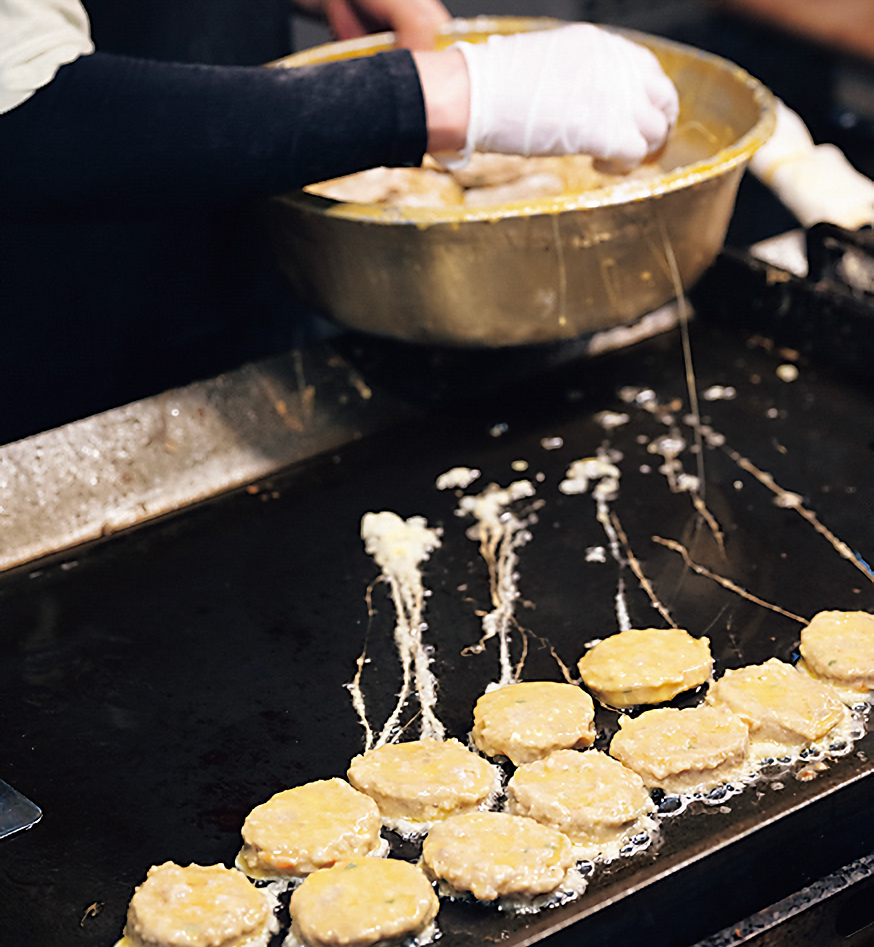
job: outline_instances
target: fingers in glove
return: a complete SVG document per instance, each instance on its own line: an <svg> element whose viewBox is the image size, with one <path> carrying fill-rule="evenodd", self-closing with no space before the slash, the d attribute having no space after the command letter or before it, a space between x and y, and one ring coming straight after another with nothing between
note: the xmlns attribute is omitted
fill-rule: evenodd
<svg viewBox="0 0 874 947"><path fill-rule="evenodd" d="M472 117L468 138L468 149L535 155L551 155L583 153L633 167L662 146L678 115L677 91L651 51L616 34L590 24L577 24L552 30L492 37L483 45L460 44L471 77Z"/></svg>

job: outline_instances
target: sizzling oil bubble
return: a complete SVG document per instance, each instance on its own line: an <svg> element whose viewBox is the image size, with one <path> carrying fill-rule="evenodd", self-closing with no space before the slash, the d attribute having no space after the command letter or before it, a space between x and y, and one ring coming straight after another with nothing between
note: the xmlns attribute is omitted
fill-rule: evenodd
<svg viewBox="0 0 874 947"><path fill-rule="evenodd" d="M596 500L610 500L616 497L619 487L620 471L618 467L601 457L589 457L574 462L568 467L565 480L559 485L559 490L568 495L583 494L588 492L591 482L597 482L592 492Z"/></svg>
<svg viewBox="0 0 874 947"><path fill-rule="evenodd" d="M587 864L579 864L570 867L561 883L555 890L539 895L526 897L521 895L501 895L492 902L487 902L502 913L520 915L534 914L569 902L579 897L586 889L591 870ZM472 903L476 900L472 894L457 889L443 879L438 879L437 884L437 891L441 898L451 901Z"/></svg>
<svg viewBox="0 0 874 947"><path fill-rule="evenodd" d="M596 414L593 418L600 426L609 431L624 425L628 423L630 419L629 415L624 413L619 413L605 410Z"/></svg>
<svg viewBox="0 0 874 947"><path fill-rule="evenodd" d="M658 400L654 391L650 389L643 389L631 386L627 386L620 389L619 394L620 399L625 403L632 404L648 409L654 407Z"/></svg>
<svg viewBox="0 0 874 947"><path fill-rule="evenodd" d="M648 848L653 840L650 834L643 832L634 836L625 843L619 853L620 857L631 857Z"/></svg>
<svg viewBox="0 0 874 947"><path fill-rule="evenodd" d="M687 446L686 440L681 435L667 435L652 442L648 447L648 452L660 454L668 459L677 457Z"/></svg>
<svg viewBox="0 0 874 947"><path fill-rule="evenodd" d="M706 444L711 447L722 447L725 443L725 437L719 432L714 431L709 425L701 425L700 430Z"/></svg>
<svg viewBox="0 0 874 947"><path fill-rule="evenodd" d="M707 389L702 394L703 400L710 402L720 400L733 400L736 396L736 392L735 388L728 386L714 385Z"/></svg>
<svg viewBox="0 0 874 947"><path fill-rule="evenodd" d="M438 490L457 489L465 489L478 479L481 475L481 471L477 469L459 466L450 469L439 476L436 481L436 486Z"/></svg>
<svg viewBox="0 0 874 947"><path fill-rule="evenodd" d="M787 491L783 491L775 496L772 502L780 508L791 509L797 508L803 505L803 499L799 494Z"/></svg>
<svg viewBox="0 0 874 947"><path fill-rule="evenodd" d="M701 485L700 479L696 476L684 473L680 473L677 479L676 483L678 491L683 492L699 492Z"/></svg>

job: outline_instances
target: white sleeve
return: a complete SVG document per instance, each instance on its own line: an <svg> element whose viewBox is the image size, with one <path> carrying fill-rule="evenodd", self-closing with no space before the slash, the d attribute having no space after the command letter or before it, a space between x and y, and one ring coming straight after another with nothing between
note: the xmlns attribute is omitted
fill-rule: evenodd
<svg viewBox="0 0 874 947"><path fill-rule="evenodd" d="M0 115L23 102L39 88L50 82L59 67L93 51L87 15L79 0L0 0Z"/></svg>

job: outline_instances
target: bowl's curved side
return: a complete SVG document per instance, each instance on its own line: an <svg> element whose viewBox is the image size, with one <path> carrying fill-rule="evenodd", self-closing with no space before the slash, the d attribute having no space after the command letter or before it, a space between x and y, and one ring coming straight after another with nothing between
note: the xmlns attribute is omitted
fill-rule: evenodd
<svg viewBox="0 0 874 947"><path fill-rule="evenodd" d="M279 263L300 296L352 329L429 344L500 347L568 339L633 321L678 295L669 256L672 252L682 287L691 286L711 263L721 247L733 208L742 168L737 167L722 175L649 200L579 212L469 222L460 227L440 223L417 230L301 212L299 205L276 202L273 209Z"/></svg>
<svg viewBox="0 0 874 947"><path fill-rule="evenodd" d="M689 288L715 259L725 238L741 176L748 161L773 130L776 108L772 94L744 70L718 57L657 37L622 31L652 48L681 91L681 112L677 130L659 162L662 172L651 179L632 181L598 191L473 210L454 208L395 208L337 202L300 191L272 201L270 213L279 262L298 293L313 306L347 326L367 332L424 343L476 346L504 346L559 340L631 322L677 296L676 273L683 288ZM307 51L309 62L376 51L391 41L384 36ZM527 23L555 26L555 21L530 21L513 18L477 18L475 35L517 31Z"/></svg>

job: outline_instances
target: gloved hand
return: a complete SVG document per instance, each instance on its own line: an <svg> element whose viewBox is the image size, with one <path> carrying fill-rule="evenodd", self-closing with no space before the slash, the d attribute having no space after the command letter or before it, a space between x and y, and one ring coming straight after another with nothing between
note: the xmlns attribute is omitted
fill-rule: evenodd
<svg viewBox="0 0 874 947"><path fill-rule="evenodd" d="M464 155L479 151L532 155L588 154L629 170L660 149L677 119L679 108L677 91L651 51L614 33L590 24L576 24L556 29L491 37L483 44L456 43L466 60L471 84L470 118Z"/></svg>

